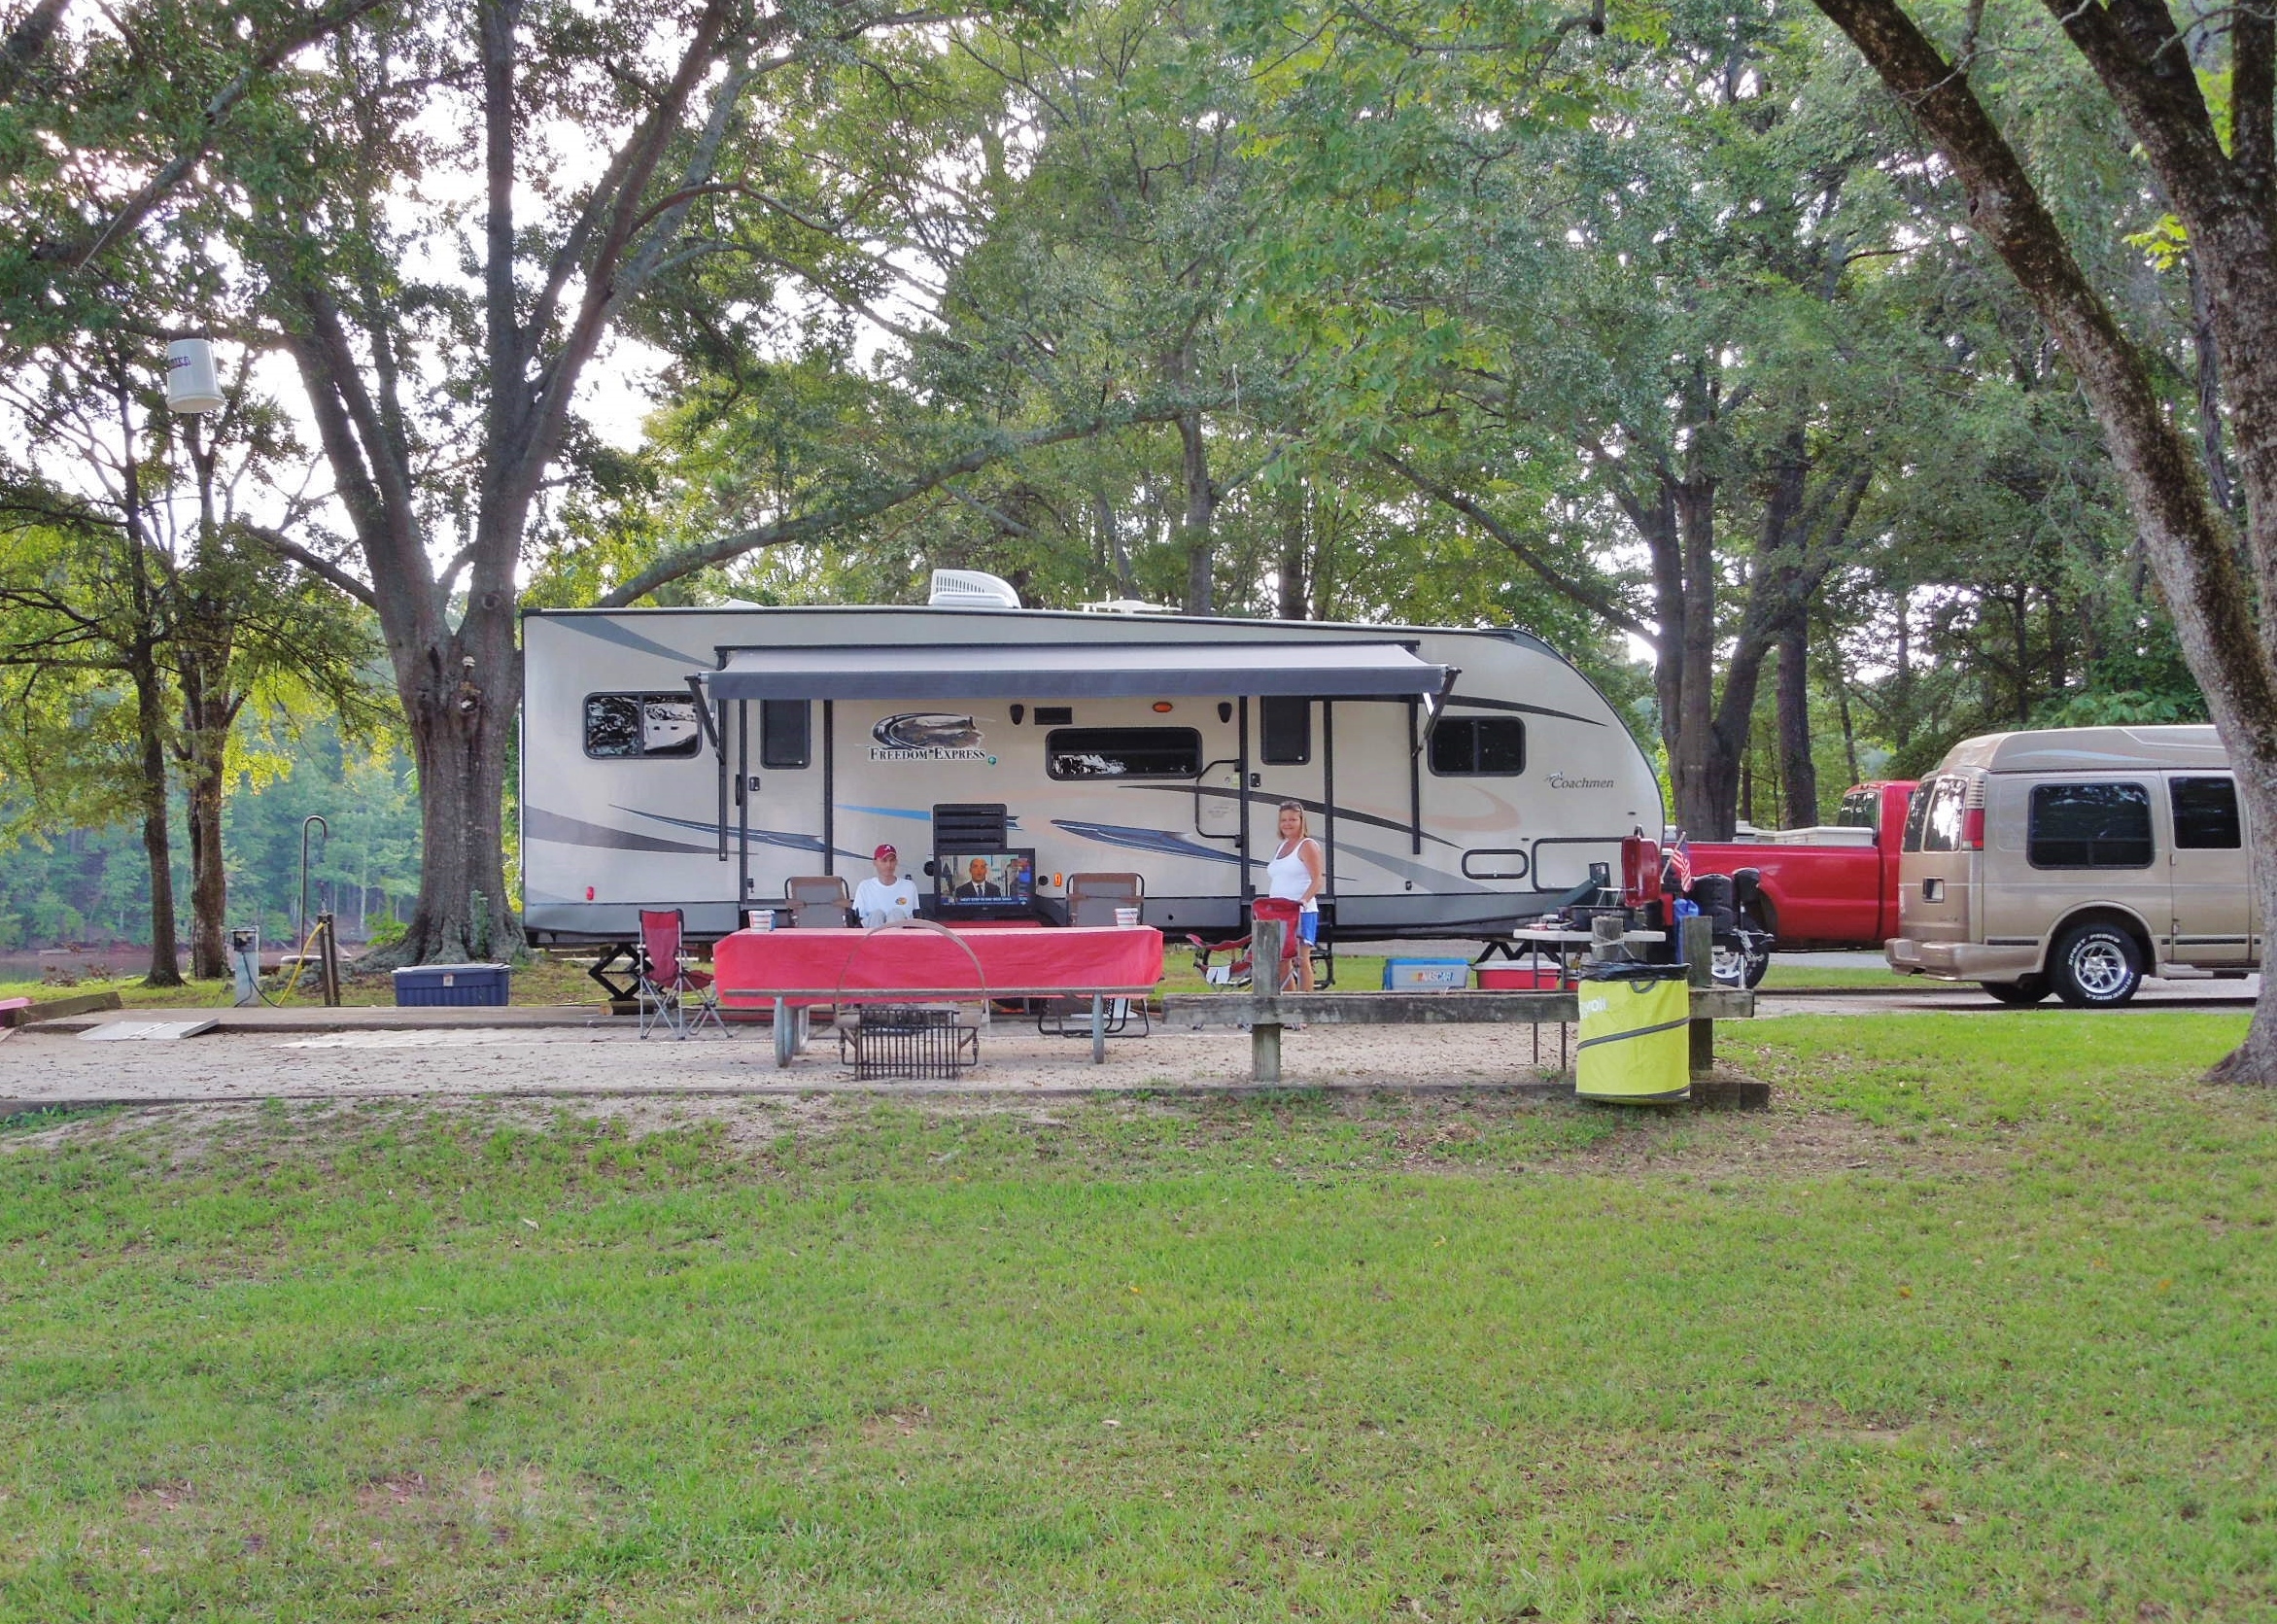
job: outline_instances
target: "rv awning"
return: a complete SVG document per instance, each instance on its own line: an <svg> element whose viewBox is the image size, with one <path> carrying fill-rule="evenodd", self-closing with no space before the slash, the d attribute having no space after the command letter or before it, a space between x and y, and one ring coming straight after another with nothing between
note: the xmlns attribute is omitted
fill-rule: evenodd
<svg viewBox="0 0 2277 1624"><path fill-rule="evenodd" d="M887 700L991 698L1055 699L1187 696L1294 696L1388 699L1435 697L1444 692L1453 674L1447 667L1423 662L1400 643L1310 641L1235 642L845 646L730 650L720 669L691 674L713 700L793 699Z"/></svg>

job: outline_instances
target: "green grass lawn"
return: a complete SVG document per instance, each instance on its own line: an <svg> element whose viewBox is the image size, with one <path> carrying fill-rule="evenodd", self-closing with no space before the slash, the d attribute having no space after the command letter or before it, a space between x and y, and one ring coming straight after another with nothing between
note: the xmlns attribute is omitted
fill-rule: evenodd
<svg viewBox="0 0 2277 1624"><path fill-rule="evenodd" d="M1727 1056L1782 1086L1774 1114L1655 1116L1520 1099L1131 1101L993 1111L750 1101L655 1131L490 1109L267 1109L15 1123L0 1136L0 1615L29 1619L1329 1619L2266 1618L2277 1606L2277 1096L2193 1081L2241 1029L2228 1016L1792 1019L1724 1032Z"/></svg>

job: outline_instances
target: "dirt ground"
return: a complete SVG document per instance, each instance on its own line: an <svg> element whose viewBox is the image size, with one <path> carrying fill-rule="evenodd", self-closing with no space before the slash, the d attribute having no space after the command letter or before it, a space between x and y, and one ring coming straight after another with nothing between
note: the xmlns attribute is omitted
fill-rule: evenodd
<svg viewBox="0 0 2277 1624"><path fill-rule="evenodd" d="M277 1035L221 1031L171 1042L97 1042L31 1026L0 1046L0 1099L21 1102L243 1100L269 1097L344 1099L435 1095L799 1093L853 1088L834 1038L822 1031L787 1070L776 1070L767 1030L742 1026L728 1036L640 1040L625 1023L591 1028L380 1030ZM1039 1036L1031 1023L1000 1019L981 1037L981 1065L959 1083L890 1084L893 1092L1058 1092L1148 1088L1207 1089L1249 1086L1250 1041L1246 1033L1168 1031L1111 1040L1105 1064L1090 1065L1088 1042ZM1558 1064L1557 1028L1543 1028L1540 1065L1535 1064L1533 1028L1458 1027L1320 1028L1287 1033L1283 1079L1292 1086L1465 1087L1535 1081Z"/></svg>

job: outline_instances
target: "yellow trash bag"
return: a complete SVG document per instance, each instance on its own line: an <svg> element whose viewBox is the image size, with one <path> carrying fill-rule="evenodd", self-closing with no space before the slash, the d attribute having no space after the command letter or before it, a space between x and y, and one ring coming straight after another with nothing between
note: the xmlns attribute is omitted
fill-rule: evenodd
<svg viewBox="0 0 2277 1624"><path fill-rule="evenodd" d="M1676 1103L1689 1098L1689 1044L1690 991L1683 964L1593 965L1578 985L1580 1022L1575 1067L1575 1093L1580 1098L1635 1103Z"/></svg>

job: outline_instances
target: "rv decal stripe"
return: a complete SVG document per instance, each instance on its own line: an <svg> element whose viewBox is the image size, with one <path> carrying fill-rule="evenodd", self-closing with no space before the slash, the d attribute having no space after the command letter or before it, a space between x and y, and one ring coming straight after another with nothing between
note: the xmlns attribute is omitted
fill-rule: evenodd
<svg viewBox="0 0 2277 1624"><path fill-rule="evenodd" d="M745 831L747 843L775 847L819 854L823 851L822 841L811 834L751 828ZM717 826L712 822L675 817L618 806L614 809L671 826L702 831L716 838ZM838 847L836 855L849 857L867 857L868 853ZM716 847L689 848L702 850L708 855L716 855Z"/></svg>
<svg viewBox="0 0 2277 1624"><path fill-rule="evenodd" d="M1079 837L1127 848L1153 852L1163 855L1200 858L1238 866L1242 859L1235 853L1197 844L1172 831L1065 819L1052 819L1052 826ZM1263 866L1262 860L1252 857L1251 866Z"/></svg>
<svg viewBox="0 0 2277 1624"><path fill-rule="evenodd" d="M714 847L703 847L591 823L535 807L524 807L523 825L525 838L553 844L676 854L717 855Z"/></svg>
<svg viewBox="0 0 2277 1624"><path fill-rule="evenodd" d="M1184 796L1193 795L1225 800L1240 800L1244 793L1240 790L1186 783L1116 783L1117 788L1128 790L1153 790ZM1347 810L1339 805L1332 813L1339 823L1350 822L1392 831L1404 835L1410 830L1407 822ZM1252 802L1277 804L1280 799L1294 799L1308 811L1327 816L1329 810L1325 802L1301 796L1281 796L1259 790L1250 792ZM1453 847L1458 843L1426 831L1425 840Z"/></svg>
<svg viewBox="0 0 2277 1624"><path fill-rule="evenodd" d="M1451 695L1440 701L1440 708L1462 707L1538 715L1603 727L1606 724L1601 719L1582 716L1543 707L1509 701L1461 695Z"/></svg>

